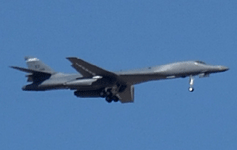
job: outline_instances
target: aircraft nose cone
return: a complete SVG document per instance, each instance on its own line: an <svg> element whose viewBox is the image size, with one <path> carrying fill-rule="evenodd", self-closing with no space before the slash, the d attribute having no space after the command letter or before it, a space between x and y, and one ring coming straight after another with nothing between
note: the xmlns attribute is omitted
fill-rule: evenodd
<svg viewBox="0 0 237 150"><path fill-rule="evenodd" d="M229 70L229 68L224 66L220 66L219 69L221 71L225 71Z"/></svg>

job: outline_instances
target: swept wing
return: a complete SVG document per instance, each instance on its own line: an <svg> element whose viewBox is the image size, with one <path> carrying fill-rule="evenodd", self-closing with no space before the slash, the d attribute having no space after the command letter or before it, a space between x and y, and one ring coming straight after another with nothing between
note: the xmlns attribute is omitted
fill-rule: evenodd
<svg viewBox="0 0 237 150"><path fill-rule="evenodd" d="M89 63L81 59L74 57L68 57L67 59L72 63L72 67L76 69L79 73L83 75L83 77L87 78L91 78L97 76L113 78L116 78L118 82L119 80L120 82L119 78L121 78L116 74L112 72L105 70L99 67ZM117 95L119 100L123 103L129 102L133 102L134 98L134 87L131 85L126 85L126 88L116 94ZM123 84L126 84L126 82L123 82ZM107 88L106 86L105 88Z"/></svg>
<svg viewBox="0 0 237 150"><path fill-rule="evenodd" d="M81 59L79 59L75 57L68 57L67 59L72 63L72 67L76 69L79 73L83 75L83 77L88 77L99 76L97 75L102 76L109 76L113 77L117 76L117 75L109 71L103 69L99 67L89 63Z"/></svg>

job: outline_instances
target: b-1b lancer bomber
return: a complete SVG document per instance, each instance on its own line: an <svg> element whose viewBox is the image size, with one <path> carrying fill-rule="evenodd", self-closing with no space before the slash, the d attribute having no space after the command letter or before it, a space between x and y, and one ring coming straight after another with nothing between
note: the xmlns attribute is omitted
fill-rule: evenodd
<svg viewBox="0 0 237 150"><path fill-rule="evenodd" d="M148 81L165 79L182 78L189 77L189 91L193 93L194 76L204 77L208 77L210 73L215 73L227 71L229 69L224 66L218 66L208 65L201 61L191 61L177 62L159 66L149 67L146 68L133 70L116 72L111 72L89 63L81 59L74 57L68 57L67 59L72 63L72 67L76 69L80 74L67 74L56 72L48 66L41 62L38 58L30 57L25 57L28 68L17 67L15 66L11 66L12 68L28 73L26 76L28 79L27 81L32 83L21 87L25 91L42 91L60 89L67 89L74 90L75 96L80 97L101 97L105 98L107 102L111 103L112 101L116 102L120 101L121 103L134 102L134 85Z"/></svg>

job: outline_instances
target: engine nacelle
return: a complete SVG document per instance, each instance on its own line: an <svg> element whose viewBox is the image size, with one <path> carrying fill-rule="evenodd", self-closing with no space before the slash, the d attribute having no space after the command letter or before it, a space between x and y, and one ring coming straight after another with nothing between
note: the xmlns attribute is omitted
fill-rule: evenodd
<svg viewBox="0 0 237 150"><path fill-rule="evenodd" d="M102 90L93 90L89 91L75 91L74 94L75 96L80 97L101 97L101 94Z"/></svg>

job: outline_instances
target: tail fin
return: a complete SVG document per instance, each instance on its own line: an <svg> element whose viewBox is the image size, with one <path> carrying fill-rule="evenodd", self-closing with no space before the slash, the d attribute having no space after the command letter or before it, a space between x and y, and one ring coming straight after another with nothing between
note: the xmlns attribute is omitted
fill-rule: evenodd
<svg viewBox="0 0 237 150"><path fill-rule="evenodd" d="M25 57L26 63L29 69L37 71L47 72L48 73L53 74L56 72L48 66L42 62L37 58L33 57Z"/></svg>
<svg viewBox="0 0 237 150"><path fill-rule="evenodd" d="M11 68L28 73L26 76L27 78L28 76L28 82L41 82L49 78L50 78L51 75L57 73L48 66L41 62L38 58L30 57L25 57L25 58L28 68L29 69L15 66L10 66Z"/></svg>

